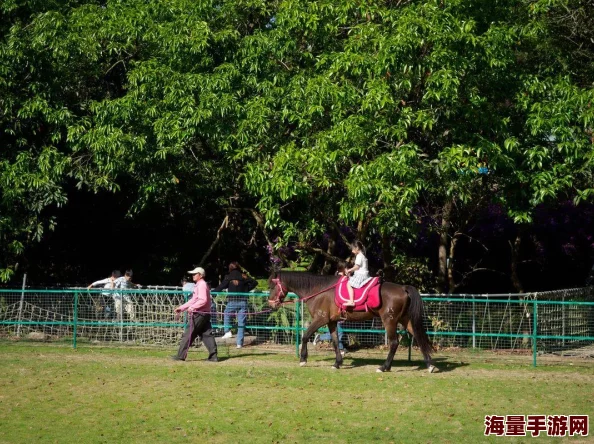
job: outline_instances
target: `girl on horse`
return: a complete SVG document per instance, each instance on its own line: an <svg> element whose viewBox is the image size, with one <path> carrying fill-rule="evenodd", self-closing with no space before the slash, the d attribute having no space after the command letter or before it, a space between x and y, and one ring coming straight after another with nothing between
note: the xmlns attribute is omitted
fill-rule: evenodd
<svg viewBox="0 0 594 444"><path fill-rule="evenodd" d="M347 307L355 307L354 296L354 288L359 288L369 281L370 277L368 267L368 261L365 255L365 248L361 242L357 240L351 246L353 254L356 255L355 264L352 268L346 270L346 274L349 275L353 273L350 277L347 285L349 296L349 301L344 304Z"/></svg>

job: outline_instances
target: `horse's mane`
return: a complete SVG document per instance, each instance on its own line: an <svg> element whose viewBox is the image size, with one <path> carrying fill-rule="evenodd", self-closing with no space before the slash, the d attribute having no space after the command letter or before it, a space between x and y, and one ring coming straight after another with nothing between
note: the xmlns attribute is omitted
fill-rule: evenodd
<svg viewBox="0 0 594 444"><path fill-rule="evenodd" d="M307 292L311 292L318 289L323 286L329 286L335 283L338 279L338 277L333 275L316 275L306 272L302 272L280 271L277 277L281 278L282 282L288 287Z"/></svg>

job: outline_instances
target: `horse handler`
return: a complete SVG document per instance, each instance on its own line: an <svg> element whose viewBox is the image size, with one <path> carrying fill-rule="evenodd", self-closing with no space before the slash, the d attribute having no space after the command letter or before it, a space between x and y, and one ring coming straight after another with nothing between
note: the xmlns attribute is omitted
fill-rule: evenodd
<svg viewBox="0 0 594 444"><path fill-rule="evenodd" d="M175 309L176 315L184 311L188 311L188 323L181 340L177 355L172 356L172 360L178 360L185 361L189 348L198 335L208 350L209 355L206 361L214 362L218 362L217 348L210 320L211 300L210 291L208 285L204 280L205 272L202 267L197 267L189 272L193 278L195 285L192 297L189 301Z"/></svg>

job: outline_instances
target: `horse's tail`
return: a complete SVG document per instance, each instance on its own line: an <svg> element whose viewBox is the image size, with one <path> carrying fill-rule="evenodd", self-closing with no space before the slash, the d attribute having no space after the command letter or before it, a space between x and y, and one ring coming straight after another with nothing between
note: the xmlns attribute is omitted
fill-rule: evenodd
<svg viewBox="0 0 594 444"><path fill-rule="evenodd" d="M410 300L408 311L408 316L414 332L414 337L421 351L426 359L430 359L432 354L435 350L431 343L424 327L424 308L422 299L417 289L412 286L406 286L406 290L409 296Z"/></svg>

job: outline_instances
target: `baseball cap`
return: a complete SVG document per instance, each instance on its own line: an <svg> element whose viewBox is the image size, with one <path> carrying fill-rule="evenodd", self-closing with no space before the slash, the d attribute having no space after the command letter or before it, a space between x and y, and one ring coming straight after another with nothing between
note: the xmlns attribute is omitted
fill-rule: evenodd
<svg viewBox="0 0 594 444"><path fill-rule="evenodd" d="M205 275L205 270L201 267L196 267L195 269L188 271L188 273L193 275L195 274L199 274L204 277Z"/></svg>

